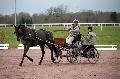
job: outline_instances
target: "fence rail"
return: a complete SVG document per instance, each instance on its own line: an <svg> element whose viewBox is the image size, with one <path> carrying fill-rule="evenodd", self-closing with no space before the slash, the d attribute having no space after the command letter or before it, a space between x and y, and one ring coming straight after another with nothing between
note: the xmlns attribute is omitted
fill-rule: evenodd
<svg viewBox="0 0 120 79"><path fill-rule="evenodd" d="M117 45L95 45L95 46L97 49L98 50L117 50Z"/></svg>
<svg viewBox="0 0 120 79"><path fill-rule="evenodd" d="M43 26L45 25L52 26L57 25L61 25L65 26L66 25L67 26L73 24L71 23L41 23L37 24L27 24L25 25L37 26L41 26L39 25ZM100 26L109 25L116 26L120 26L120 23L79 23L79 25L87 25L88 24ZM8 26L12 26L14 24L0 24L0 26L6 26L4 27ZM19 25L18 23L17 25Z"/></svg>
<svg viewBox="0 0 120 79"><path fill-rule="evenodd" d="M117 50L117 45L95 45L96 49L99 50ZM24 45L23 44L19 44L18 47L18 49L24 49ZM34 46L36 47L30 47L30 49L40 49L40 47L38 46Z"/></svg>
<svg viewBox="0 0 120 79"><path fill-rule="evenodd" d="M28 26L33 26L35 30L36 26L51 26L49 27L54 26L64 26L66 28L72 24L73 23L41 23L37 24L24 24ZM94 26L100 26L101 28L101 32L104 25L105 26L109 25L114 26L120 26L120 23L79 23L80 26L85 26L89 24L94 25L92 26L96 25ZM4 27L11 26L12 28L13 24L0 24L0 27ZM18 23L17 25L19 25Z"/></svg>
<svg viewBox="0 0 120 79"><path fill-rule="evenodd" d="M0 49L8 49L9 48L9 44L0 44Z"/></svg>
<svg viewBox="0 0 120 79"><path fill-rule="evenodd" d="M96 49L99 50L117 50L117 45L95 45ZM9 48L9 44L0 44L0 49L8 49ZM19 44L18 47L18 49L24 49L24 45L23 44ZM40 49L40 46L36 45L38 46L31 47L28 49Z"/></svg>

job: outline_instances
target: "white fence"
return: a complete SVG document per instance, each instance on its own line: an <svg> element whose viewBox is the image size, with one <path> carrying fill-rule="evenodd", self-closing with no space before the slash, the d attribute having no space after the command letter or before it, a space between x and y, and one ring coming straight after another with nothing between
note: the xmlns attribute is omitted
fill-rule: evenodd
<svg viewBox="0 0 120 79"><path fill-rule="evenodd" d="M117 45L95 45L95 46L97 49L98 50L117 50Z"/></svg>
<svg viewBox="0 0 120 79"><path fill-rule="evenodd" d="M0 44L0 49L8 49L9 48L9 44Z"/></svg>
<svg viewBox="0 0 120 79"><path fill-rule="evenodd" d="M40 24L27 24L30 25L34 26L34 30L36 27L37 26L51 26L49 27L54 26L64 26L66 28L72 24L74 23L44 23ZM95 25L96 26L100 26L101 27L101 31L102 31L102 27L105 26L109 25L114 26L120 26L120 23L79 23L80 26L84 26L90 24L93 26Z"/></svg>
<svg viewBox="0 0 120 79"><path fill-rule="evenodd" d="M40 23L38 24L28 24L26 25L37 26L53 26L57 25L58 27L58 25L67 26L71 25L73 23ZM99 26L104 26L109 25L116 26L120 26L120 23L79 23L79 25L85 25L89 24ZM4 26L4 27L8 26L12 26L14 24L0 24L0 26ZM18 23L18 25L19 25L19 24Z"/></svg>
<svg viewBox="0 0 120 79"><path fill-rule="evenodd" d="M71 25L73 23L41 23L37 24L25 24L28 25L33 26L35 30L36 26L51 26L49 27L54 26L64 26L65 28ZM100 26L102 31L102 27L105 26L109 25L114 26L120 26L120 23L79 23L80 26L84 26L88 24L90 24L94 26L95 25L96 26ZM12 24L0 24L0 28L2 26L3 27L12 26ZM18 25L19 25L19 24L18 23Z"/></svg>
<svg viewBox="0 0 120 79"><path fill-rule="evenodd" d="M73 23L40 23L38 24L28 24L26 25L37 26L52 26L56 25L59 26L57 25L68 26L72 24ZM85 25L89 24L99 26L104 26L109 25L116 26L120 26L120 23L79 23L79 25ZM4 27L8 26L12 26L14 24L0 24L0 26L4 26ZM19 25L19 24L18 23L18 25Z"/></svg>
<svg viewBox="0 0 120 79"><path fill-rule="evenodd" d="M36 45L38 46L31 47L28 49L40 49L40 46ZM24 49L24 45L23 44L19 44L18 49Z"/></svg>
<svg viewBox="0 0 120 79"><path fill-rule="evenodd" d="M117 45L95 45L95 46L97 49L98 50L117 50ZM9 48L9 44L0 44L0 49L8 49ZM18 47L18 49L24 49L24 45L23 44L19 44ZM31 47L28 49L40 49L40 46L36 45L38 46Z"/></svg>
<svg viewBox="0 0 120 79"><path fill-rule="evenodd" d="M96 49L99 50L117 50L117 45L95 45ZM23 44L19 44L18 49L24 49L24 45ZM28 49L40 49L40 47L38 46L34 46L36 47L31 47Z"/></svg>

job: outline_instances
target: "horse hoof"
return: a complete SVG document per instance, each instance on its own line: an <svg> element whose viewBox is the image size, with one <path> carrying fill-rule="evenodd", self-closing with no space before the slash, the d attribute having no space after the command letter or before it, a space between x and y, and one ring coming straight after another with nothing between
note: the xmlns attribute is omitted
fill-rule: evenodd
<svg viewBox="0 0 120 79"><path fill-rule="evenodd" d="M62 56L59 57L62 59Z"/></svg>
<svg viewBox="0 0 120 79"><path fill-rule="evenodd" d="M52 62L55 62L56 59L52 59Z"/></svg>
<svg viewBox="0 0 120 79"><path fill-rule="evenodd" d="M28 59L32 62L33 62L33 59L31 58Z"/></svg>
<svg viewBox="0 0 120 79"><path fill-rule="evenodd" d="M31 62L33 62L33 59L31 59Z"/></svg>
<svg viewBox="0 0 120 79"><path fill-rule="evenodd" d="M62 60L56 60L52 63L58 63Z"/></svg>
<svg viewBox="0 0 120 79"><path fill-rule="evenodd" d="M22 66L22 63L20 63L19 66Z"/></svg>
<svg viewBox="0 0 120 79"><path fill-rule="evenodd" d="M40 65L41 65L40 61L39 64Z"/></svg>

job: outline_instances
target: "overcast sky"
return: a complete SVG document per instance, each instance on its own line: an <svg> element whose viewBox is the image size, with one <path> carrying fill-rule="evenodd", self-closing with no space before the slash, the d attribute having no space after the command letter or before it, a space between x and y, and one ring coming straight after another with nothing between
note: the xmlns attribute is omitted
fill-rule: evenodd
<svg viewBox="0 0 120 79"><path fill-rule="evenodd" d="M25 12L27 12L31 14L36 13L44 13L48 8L57 6L62 4L68 7L68 11L72 12L76 12L82 10L92 10L97 11L95 10L99 11L97 10L106 11L119 11L120 13L120 0L16 0L17 6L17 13L22 12L20 11ZM10 14L14 13L15 9L14 11L15 5L15 0L0 0L0 14L6 15L4 14Z"/></svg>

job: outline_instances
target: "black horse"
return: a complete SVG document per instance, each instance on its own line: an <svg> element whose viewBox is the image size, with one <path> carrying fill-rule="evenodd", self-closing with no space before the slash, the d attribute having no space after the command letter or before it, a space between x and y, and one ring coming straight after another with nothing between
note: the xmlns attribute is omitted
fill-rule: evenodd
<svg viewBox="0 0 120 79"><path fill-rule="evenodd" d="M55 53L56 57L58 57L58 51L57 47L54 47L56 46L52 43L54 43L53 38L53 34L49 31L41 29L39 30L35 30L25 27L27 26L22 25L16 26L14 24L15 30L14 34L15 32L17 39L17 41L21 41L24 46L24 52L23 57L19 65L22 66L22 64L25 56L26 57L32 62L33 62L33 59L28 56L27 57L27 53L30 47L39 45L41 49L42 53L42 56L40 61L39 64L40 65L43 59L45 52L44 50L45 44L48 46L51 51L51 58L52 62L55 62L55 59L53 55L54 55L53 52ZM50 44L51 43L53 44Z"/></svg>

